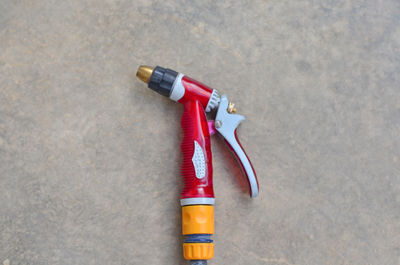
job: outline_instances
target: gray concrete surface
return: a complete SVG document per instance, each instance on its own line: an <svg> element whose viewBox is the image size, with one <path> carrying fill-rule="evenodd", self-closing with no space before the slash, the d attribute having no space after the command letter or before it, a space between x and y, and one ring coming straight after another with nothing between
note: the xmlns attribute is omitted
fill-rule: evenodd
<svg viewBox="0 0 400 265"><path fill-rule="evenodd" d="M216 256L210 264L260 264L275 265L400 264L400 4L399 0L275 1L131 1L125 0L85 1L1 0L0 8L0 261L4 264L186 264L181 255L179 192L182 186L179 170L181 158L179 146L182 137L179 124L182 108L148 89L134 77L139 64L166 66L186 73L228 94L247 119L239 129L241 139L258 172L261 194L255 201L249 199L238 169L222 141L213 138L214 170L216 200Z"/></svg>

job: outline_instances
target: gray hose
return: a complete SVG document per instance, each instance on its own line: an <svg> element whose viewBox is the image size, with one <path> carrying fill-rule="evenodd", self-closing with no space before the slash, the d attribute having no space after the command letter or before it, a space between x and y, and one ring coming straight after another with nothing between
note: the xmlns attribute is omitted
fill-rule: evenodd
<svg viewBox="0 0 400 265"><path fill-rule="evenodd" d="M191 260L190 263L190 265L207 265L207 260Z"/></svg>

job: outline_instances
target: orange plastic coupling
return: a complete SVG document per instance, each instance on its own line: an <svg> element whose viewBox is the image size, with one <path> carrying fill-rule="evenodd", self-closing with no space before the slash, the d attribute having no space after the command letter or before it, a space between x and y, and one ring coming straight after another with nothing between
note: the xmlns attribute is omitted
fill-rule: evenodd
<svg viewBox="0 0 400 265"><path fill-rule="evenodd" d="M183 250L184 258L188 260L208 260L213 258L214 256L214 244L212 243L184 243L183 246Z"/></svg>
<svg viewBox="0 0 400 265"><path fill-rule="evenodd" d="M211 205L191 205L187 206L182 206L182 231L183 235L198 234L214 234L214 207Z"/></svg>

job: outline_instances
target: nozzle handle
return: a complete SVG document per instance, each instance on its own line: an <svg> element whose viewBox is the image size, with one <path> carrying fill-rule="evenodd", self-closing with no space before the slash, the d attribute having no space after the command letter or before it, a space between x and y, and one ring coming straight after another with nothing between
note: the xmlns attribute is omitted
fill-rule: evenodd
<svg viewBox="0 0 400 265"><path fill-rule="evenodd" d="M181 205L196 204L213 204L214 196L212 178L212 158L209 129L204 109L200 102L196 100L191 100L184 103L184 110L181 121L181 125L183 132L183 138L181 146L181 150L183 154L183 160L181 173L184 179L184 185L181 198Z"/></svg>

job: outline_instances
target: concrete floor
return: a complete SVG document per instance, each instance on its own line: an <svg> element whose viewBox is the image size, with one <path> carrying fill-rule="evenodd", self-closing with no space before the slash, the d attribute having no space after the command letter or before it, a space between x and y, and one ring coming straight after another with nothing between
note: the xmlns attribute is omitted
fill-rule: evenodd
<svg viewBox="0 0 400 265"><path fill-rule="evenodd" d="M273 1L136 1L124 0L88 1L0 0L0 260L4 265L27 264L185 264L181 252L179 193L183 185L180 175L181 106L151 91L134 76L139 64L166 66L188 74L228 95L247 118L239 129L240 138L258 173L261 193L255 200L249 199L238 169L222 140L213 137L214 173L216 200L216 256L210 264L260 264L275 265L400 264L400 4L399 0Z"/></svg>

